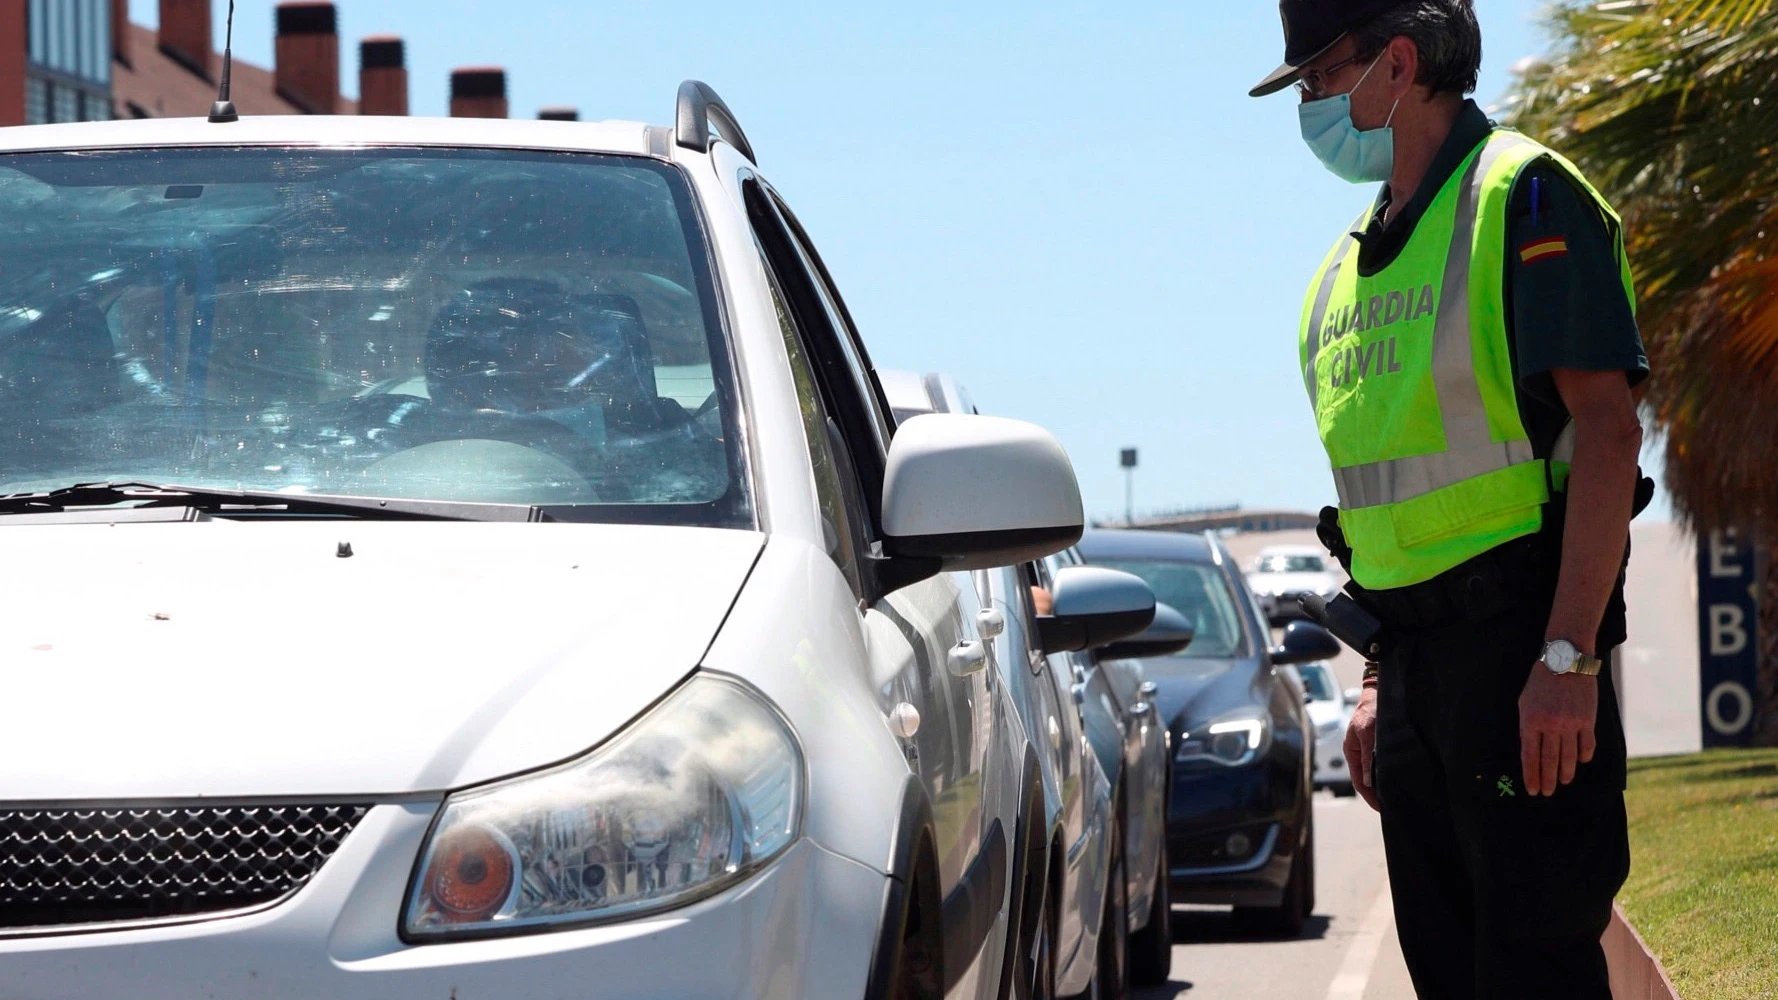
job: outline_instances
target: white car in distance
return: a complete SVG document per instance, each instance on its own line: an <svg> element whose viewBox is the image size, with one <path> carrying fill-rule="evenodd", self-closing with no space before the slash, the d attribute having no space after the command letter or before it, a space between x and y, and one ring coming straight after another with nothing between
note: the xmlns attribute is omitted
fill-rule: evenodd
<svg viewBox="0 0 1778 1000"><path fill-rule="evenodd" d="M1339 798L1356 794L1344 754L1344 739L1360 694L1359 688L1340 690L1334 670L1328 663L1316 662L1281 668L1294 671L1305 693L1308 713L1315 732L1314 787L1330 789Z"/></svg>
<svg viewBox="0 0 1778 1000"><path fill-rule="evenodd" d="M892 428L866 352L820 259L720 99L695 81L680 88L676 124L314 117L126 121L0 129L0 422L0 537L19 580L0 625L15 659L0 742L0 974L8 1000L73 997L633 997L1002 997L1024 989L1012 901L1029 865L1021 823L1040 788L1025 733L987 662L985 643L1004 625L967 576L1062 550L1083 528L1073 468L1051 435L1021 421L938 413Z"/></svg>
<svg viewBox="0 0 1778 1000"><path fill-rule="evenodd" d="M1343 577L1323 549L1310 546L1268 546L1260 552L1246 574L1247 583L1273 626L1307 618L1296 599L1301 594L1315 594L1329 601L1341 590Z"/></svg>

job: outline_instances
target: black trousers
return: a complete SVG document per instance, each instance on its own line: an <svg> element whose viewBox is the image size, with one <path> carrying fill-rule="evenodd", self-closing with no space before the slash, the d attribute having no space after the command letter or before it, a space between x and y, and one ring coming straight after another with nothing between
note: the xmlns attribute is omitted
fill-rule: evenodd
<svg viewBox="0 0 1778 1000"><path fill-rule="evenodd" d="M1625 754L1622 724L1608 670L1599 678L1596 758L1578 769L1576 780L1549 797L1530 797L1524 789L1519 752L1518 699L1541 650L1550 604L1548 599L1529 598L1490 618L1398 634L1380 671L1375 771L1390 880L1401 946L1421 1000L1537 1000L1610 1000L1607 972L1600 939L1610 919L1612 901L1629 872L1629 852L1624 806Z"/></svg>

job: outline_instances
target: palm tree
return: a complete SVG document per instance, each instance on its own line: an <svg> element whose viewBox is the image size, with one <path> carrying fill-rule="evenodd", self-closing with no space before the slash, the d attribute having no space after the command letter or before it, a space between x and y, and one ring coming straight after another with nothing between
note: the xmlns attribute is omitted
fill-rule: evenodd
<svg viewBox="0 0 1778 1000"><path fill-rule="evenodd" d="M1555 42L1550 58L1522 70L1511 101L1510 122L1574 159L1623 214L1639 295L1639 317L1652 368L1646 401L1666 442L1666 477L1679 517L1699 530L1733 526L1758 533L1767 547L1764 595L1761 731L1766 742L1778 742L1778 445L1778 201L1778 0L1555 0L1548 14Z"/></svg>

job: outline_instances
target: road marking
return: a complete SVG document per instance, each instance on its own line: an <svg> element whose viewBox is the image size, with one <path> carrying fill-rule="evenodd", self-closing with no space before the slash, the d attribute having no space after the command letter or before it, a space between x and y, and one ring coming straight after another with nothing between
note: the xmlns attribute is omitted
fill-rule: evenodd
<svg viewBox="0 0 1778 1000"><path fill-rule="evenodd" d="M1393 920L1392 900L1388 885L1384 880L1376 899L1347 950L1339 970L1328 989L1327 1000L1362 1000L1369 982L1370 974Z"/></svg>

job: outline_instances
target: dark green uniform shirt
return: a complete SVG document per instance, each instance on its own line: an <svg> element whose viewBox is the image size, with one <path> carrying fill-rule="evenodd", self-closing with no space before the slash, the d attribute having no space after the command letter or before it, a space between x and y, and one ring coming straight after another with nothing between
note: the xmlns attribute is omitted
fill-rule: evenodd
<svg viewBox="0 0 1778 1000"><path fill-rule="evenodd" d="M1505 299L1520 413L1531 442L1545 455L1569 418L1553 383L1552 370L1625 371L1633 386L1647 377L1648 363L1632 308L1624 295L1614 239L1608 224L1591 199L1561 168L1543 159L1527 166L1513 187L1508 235ZM1385 228L1374 219L1366 232L1358 234L1360 273L1369 276L1383 269L1398 255L1430 203L1468 156L1497 127L1474 102L1468 100L1415 195ZM1566 252L1537 254L1528 262L1521 259L1521 249L1559 238L1566 241ZM1377 218L1390 202L1391 193L1386 185L1377 200Z"/></svg>

